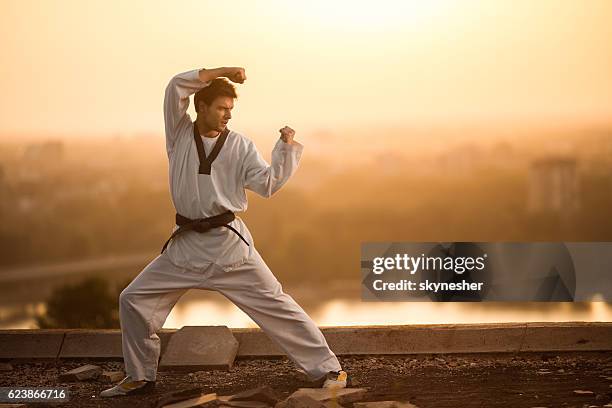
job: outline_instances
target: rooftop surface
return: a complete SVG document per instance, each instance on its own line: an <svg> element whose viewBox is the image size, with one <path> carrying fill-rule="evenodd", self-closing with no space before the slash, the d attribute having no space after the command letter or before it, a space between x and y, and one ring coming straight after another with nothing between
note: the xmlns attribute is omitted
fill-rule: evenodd
<svg viewBox="0 0 612 408"><path fill-rule="evenodd" d="M564 352L559 353L515 353L436 355L392 355L339 357L343 367L349 374L352 387L367 388L366 397L361 401L406 400L421 408L438 407L602 407L612 402L612 352ZM151 395L123 397L116 399L101 399L98 393L112 384L101 379L90 381L63 383L58 380L59 374L85 364L96 364L107 370L123 370L123 362L85 359L65 361L30 362L14 363L12 371L0 372L0 386L49 386L69 388L70 402L59 406L74 407L149 407L166 394L174 391L198 388L221 395L229 395L263 385L269 385L284 399L299 388L310 386L287 358L259 358L255 359L239 359L229 371L200 371L192 373L159 372L155 391ZM29 404L34 407L50 404Z"/></svg>
<svg viewBox="0 0 612 408"><path fill-rule="evenodd" d="M359 402L392 400L409 402L418 407L601 407L612 404L612 323L563 322L559 323L512 323L508 324L335 327L321 329L349 376L349 386L368 390ZM149 407L171 392L199 388L204 392L228 395L265 385L269 386L277 392L280 399L286 398L299 388L312 386L259 329L230 329L239 344L236 359L228 371L203 371L183 372L159 370L155 391L151 395L124 397L117 399L100 399L99 393L117 381L100 376L92 380L64 382L59 375L86 364L94 364L106 371L122 371L121 334L116 330L10 330L0 331L0 387L64 387L69 389L70 402L55 406L76 407ZM163 347L177 330L165 330L160 335ZM207 326L197 328L205 334ZM345 403L343 407L352 408L352 403ZM50 406L30 403L26 406Z"/></svg>

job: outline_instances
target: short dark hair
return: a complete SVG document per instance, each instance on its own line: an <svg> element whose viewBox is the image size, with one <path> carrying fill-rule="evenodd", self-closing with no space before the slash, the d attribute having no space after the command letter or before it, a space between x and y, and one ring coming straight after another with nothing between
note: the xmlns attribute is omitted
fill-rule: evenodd
<svg viewBox="0 0 612 408"><path fill-rule="evenodd" d="M195 108L197 112L199 102L202 101L208 106L218 97L225 96L233 98L237 98L235 87L231 83L225 79L218 78L211 81L210 85L207 86L195 93L194 100Z"/></svg>

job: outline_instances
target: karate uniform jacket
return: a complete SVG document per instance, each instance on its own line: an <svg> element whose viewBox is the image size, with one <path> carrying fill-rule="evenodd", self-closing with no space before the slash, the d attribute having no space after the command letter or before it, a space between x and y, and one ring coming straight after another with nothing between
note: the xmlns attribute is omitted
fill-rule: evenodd
<svg viewBox="0 0 612 408"><path fill-rule="evenodd" d="M171 196L176 212L191 219L204 218L220 214L228 210L237 213L246 211L248 206L246 188L264 197L269 197L281 188L296 170L304 147L296 142L288 144L279 139L273 149L270 165L263 159L252 140L235 131L230 130L224 145L212 163L211 174L199 174L199 158L194 138L192 120L187 112L190 96L211 83L199 80L199 68L176 75L170 81L165 91L164 110L166 145L169 162L169 182ZM178 235L169 244L166 250L170 259L175 265L194 270L201 270L214 263L228 270L240 265L250 257L254 241L245 223L238 216L231 224L251 245L247 246L234 232L224 227L214 228L204 233L189 231ZM202 137L207 157L218 138L208 138Z"/></svg>

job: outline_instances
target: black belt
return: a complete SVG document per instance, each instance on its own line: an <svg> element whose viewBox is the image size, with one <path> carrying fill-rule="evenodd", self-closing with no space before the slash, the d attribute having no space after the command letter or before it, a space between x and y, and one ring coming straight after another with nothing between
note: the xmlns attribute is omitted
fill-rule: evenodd
<svg viewBox="0 0 612 408"><path fill-rule="evenodd" d="M213 228L220 227L225 227L231 230L241 238L248 247L250 245L241 234L236 229L229 225L235 218L233 211L226 211L226 212L218 215L206 218L201 218L193 220L176 213L176 223L179 227L170 237L163 246L161 253L163 253L170 241L175 237L181 233L191 230L201 233L205 232Z"/></svg>

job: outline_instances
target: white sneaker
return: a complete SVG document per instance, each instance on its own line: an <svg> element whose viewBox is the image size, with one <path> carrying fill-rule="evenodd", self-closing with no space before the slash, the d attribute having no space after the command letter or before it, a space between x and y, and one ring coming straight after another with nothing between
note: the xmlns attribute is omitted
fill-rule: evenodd
<svg viewBox="0 0 612 408"><path fill-rule="evenodd" d="M100 393L100 397L110 397L119 396L140 394L144 394L149 392L153 389L155 385L155 381L132 381L130 376L127 376L119 383L111 388L105 390Z"/></svg>
<svg viewBox="0 0 612 408"><path fill-rule="evenodd" d="M340 370L335 372L329 372L326 376L326 378L322 388L346 388L347 384L348 374L344 371Z"/></svg>

